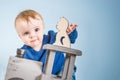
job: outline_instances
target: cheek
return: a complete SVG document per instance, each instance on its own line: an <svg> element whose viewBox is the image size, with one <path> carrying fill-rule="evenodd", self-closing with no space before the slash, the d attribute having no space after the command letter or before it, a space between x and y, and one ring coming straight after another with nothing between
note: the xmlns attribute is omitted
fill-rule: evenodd
<svg viewBox="0 0 120 80"><path fill-rule="evenodd" d="M26 37L23 37L22 35L21 40L25 43L26 43L30 40Z"/></svg>
<svg viewBox="0 0 120 80"><path fill-rule="evenodd" d="M43 33L41 33L37 36L39 36L39 40L42 41L43 39Z"/></svg>

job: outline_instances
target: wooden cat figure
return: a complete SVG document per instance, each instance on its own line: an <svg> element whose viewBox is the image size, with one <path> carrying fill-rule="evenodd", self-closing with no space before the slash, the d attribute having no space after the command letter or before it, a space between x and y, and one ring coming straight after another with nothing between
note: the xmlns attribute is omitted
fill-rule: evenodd
<svg viewBox="0 0 120 80"><path fill-rule="evenodd" d="M67 19L63 17L62 17L58 23L57 23L56 27L58 30L58 32L56 36L56 40L54 44L55 45L66 47L70 48L71 46L69 37L67 33L66 32L67 28L69 27L69 23Z"/></svg>

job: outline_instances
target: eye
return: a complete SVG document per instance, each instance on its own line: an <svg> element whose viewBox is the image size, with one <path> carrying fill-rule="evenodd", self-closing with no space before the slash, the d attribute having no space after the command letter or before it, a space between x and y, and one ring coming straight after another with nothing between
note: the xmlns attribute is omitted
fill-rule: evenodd
<svg viewBox="0 0 120 80"><path fill-rule="evenodd" d="M39 30L39 28L37 28L36 27L35 32L38 32Z"/></svg>
<svg viewBox="0 0 120 80"><path fill-rule="evenodd" d="M30 32L25 32L24 35L28 35L29 33Z"/></svg>

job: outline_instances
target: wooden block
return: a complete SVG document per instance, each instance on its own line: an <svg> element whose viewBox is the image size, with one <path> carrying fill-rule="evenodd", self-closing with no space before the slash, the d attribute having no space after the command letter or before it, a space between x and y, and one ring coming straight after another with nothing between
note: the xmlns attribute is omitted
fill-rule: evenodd
<svg viewBox="0 0 120 80"><path fill-rule="evenodd" d="M79 50L66 47L63 47L55 45L49 44L47 44L43 46L43 50L44 49L50 50L63 52L67 54L72 54L77 56L81 56L82 55L82 51Z"/></svg>
<svg viewBox="0 0 120 80"><path fill-rule="evenodd" d="M42 73L42 63L40 62L35 61L21 58L13 57L12 56L9 58L8 67L7 65L7 70L5 78L5 80L40 80L40 76Z"/></svg>
<svg viewBox="0 0 120 80"><path fill-rule="evenodd" d="M62 79L59 77L55 75L50 74L52 75L46 74L42 74L41 78L39 79L42 80L65 80L63 79Z"/></svg>
<svg viewBox="0 0 120 80"><path fill-rule="evenodd" d="M66 58L63 70L62 76L62 80L65 80L66 79L68 74L69 64L70 58L69 57L71 56L66 55Z"/></svg>
<svg viewBox="0 0 120 80"><path fill-rule="evenodd" d="M68 58L70 59L69 63L67 76L67 80L72 80L72 75L74 67L75 60L76 56L74 55L72 55Z"/></svg>
<svg viewBox="0 0 120 80"><path fill-rule="evenodd" d="M45 74L50 74L48 75L52 74L53 62L54 64L55 51L51 51L53 50L49 51L47 58L46 64L45 67Z"/></svg>

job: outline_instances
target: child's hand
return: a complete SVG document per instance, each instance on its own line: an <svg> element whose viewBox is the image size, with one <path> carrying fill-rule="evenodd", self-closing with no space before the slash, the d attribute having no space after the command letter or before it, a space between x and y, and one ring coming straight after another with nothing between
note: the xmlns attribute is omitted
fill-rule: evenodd
<svg viewBox="0 0 120 80"><path fill-rule="evenodd" d="M72 31L76 29L75 28L79 25L75 24L71 24L67 29L66 31L68 35L69 34L72 32L74 32Z"/></svg>

